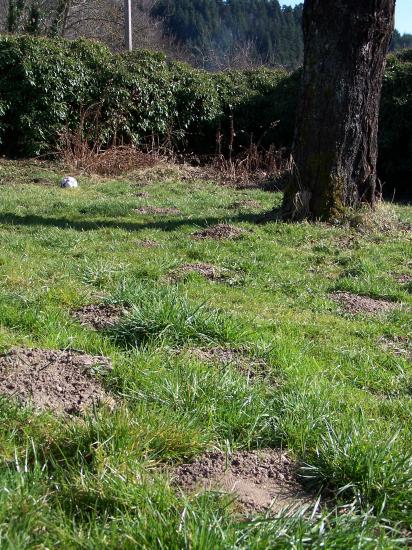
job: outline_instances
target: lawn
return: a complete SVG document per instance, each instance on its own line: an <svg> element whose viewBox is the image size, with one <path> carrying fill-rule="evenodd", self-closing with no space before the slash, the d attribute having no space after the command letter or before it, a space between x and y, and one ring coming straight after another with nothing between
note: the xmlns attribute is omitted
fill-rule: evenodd
<svg viewBox="0 0 412 550"><path fill-rule="evenodd" d="M399 216L400 222L347 226L279 222L257 223L258 215L280 204L281 195L254 188L241 190L196 178L173 167L163 166L113 179L79 176L79 189L59 189L62 172L57 165L2 160L0 164L0 352L14 347L77 350L110 358L114 369L99 374L103 387L116 400L115 406L101 405L75 416L38 412L7 398L0 399L0 547L5 549L76 548L253 549L276 548L402 548L412 544L412 346L411 342L412 270L412 206L394 204L380 209L379 217ZM282 448L296 464L301 483L319 503L291 512L244 514L232 498L218 491L181 492L173 483L173 468L210 451L235 452ZM111 327L99 331L80 323L72 312L92 303L127 308L127 314ZM331 297L349 293L396 304L381 312L346 311L344 305ZM251 371L232 362L211 361L205 349L241 350L250 361ZM204 231L223 223L241 230L236 238L205 238ZM254 364L264 365L264 372L252 373ZM190 271L193 264L201 264L199 273Z"/></svg>

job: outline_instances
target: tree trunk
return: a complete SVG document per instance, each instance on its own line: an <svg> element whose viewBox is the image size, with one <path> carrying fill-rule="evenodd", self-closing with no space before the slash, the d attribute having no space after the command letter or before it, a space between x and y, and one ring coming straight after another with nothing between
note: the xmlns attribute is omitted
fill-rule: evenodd
<svg viewBox="0 0 412 550"><path fill-rule="evenodd" d="M303 86L297 118L293 155L294 167L286 188L283 206L284 218L306 218L330 220L340 217L346 207L356 207L363 203L374 205L376 195L377 179L376 173L378 118L381 89L387 52L393 31L395 0L305 0L303 19L305 50L303 77Z"/></svg>

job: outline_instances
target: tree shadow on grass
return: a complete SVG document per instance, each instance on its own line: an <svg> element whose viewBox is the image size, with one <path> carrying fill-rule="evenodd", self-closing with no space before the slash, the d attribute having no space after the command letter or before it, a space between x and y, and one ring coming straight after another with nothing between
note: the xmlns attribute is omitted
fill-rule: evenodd
<svg viewBox="0 0 412 550"><path fill-rule="evenodd" d="M149 229L156 229L168 232L177 230L184 226L192 226L195 228L211 226L220 223L236 222L259 223L265 223L272 220L264 214L252 214L244 213L228 217L213 217L172 219L151 221L131 222L112 220L75 220L59 217L46 217L32 214L24 216L9 212L4 212L0 214L0 225L21 226L36 227L34 226L51 227L56 227L66 229L73 229L79 231L89 231L98 230L104 228L111 228L120 229L131 232L137 232Z"/></svg>

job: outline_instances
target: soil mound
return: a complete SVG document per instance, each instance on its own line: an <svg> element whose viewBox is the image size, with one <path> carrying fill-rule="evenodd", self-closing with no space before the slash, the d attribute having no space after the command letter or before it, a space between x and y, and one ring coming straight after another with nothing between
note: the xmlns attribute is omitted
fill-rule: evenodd
<svg viewBox="0 0 412 550"><path fill-rule="evenodd" d="M193 234L193 237L199 239L212 239L216 240L227 239L235 239L240 237L244 233L243 229L227 224L218 224L197 232Z"/></svg>
<svg viewBox="0 0 412 550"><path fill-rule="evenodd" d="M123 316L127 313L127 309L124 307L119 305L105 304L90 304L92 305L87 305L72 311L73 317L80 322L81 325L98 330L105 330L117 324Z"/></svg>
<svg viewBox="0 0 412 550"><path fill-rule="evenodd" d="M335 292L330 295L331 299L338 303L349 313L356 314L360 313L377 314L390 312L401 305L398 303L380 299L375 299L367 296L363 296L346 292Z"/></svg>
<svg viewBox="0 0 412 550"><path fill-rule="evenodd" d="M95 376L98 372L104 372L111 368L110 360L101 356L93 356L70 350L49 350L16 348L5 354L0 355L0 394L17 400L23 405L30 405L39 410L51 410L57 413L78 414L90 407L101 402L113 405L114 401L104 390Z"/></svg>
<svg viewBox="0 0 412 550"><path fill-rule="evenodd" d="M174 483L186 491L203 491L218 490L233 494L244 510L249 513L261 512L270 509L274 512L278 512L286 508L291 509L301 507L311 501L310 496L304 492L296 478L296 469L294 464L284 452L269 449L260 451L246 451L236 452L228 456L222 452L209 452L190 463L178 466L174 471Z"/></svg>
<svg viewBox="0 0 412 550"><path fill-rule="evenodd" d="M160 215L178 215L182 213L179 209L172 207L160 207L148 206L145 206L134 209L134 212L141 214Z"/></svg>

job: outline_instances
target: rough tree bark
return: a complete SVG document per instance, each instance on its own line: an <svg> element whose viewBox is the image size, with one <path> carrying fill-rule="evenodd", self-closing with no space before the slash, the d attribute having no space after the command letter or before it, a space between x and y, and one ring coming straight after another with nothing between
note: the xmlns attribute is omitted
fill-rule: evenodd
<svg viewBox="0 0 412 550"><path fill-rule="evenodd" d="M298 111L293 152L294 167L287 185L283 205L284 218L307 218L329 220L340 217L346 207L356 207L363 203L374 206L377 183L376 167L377 153L378 113L387 50L393 33L395 0L305 0L303 20L305 48L302 91Z"/></svg>

